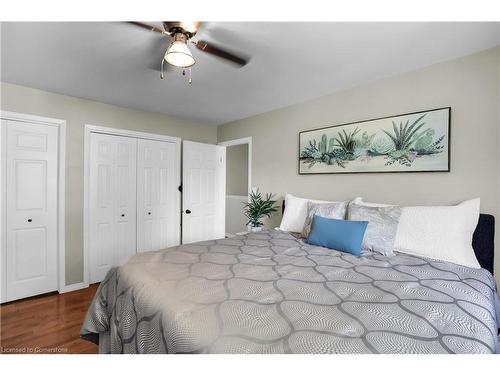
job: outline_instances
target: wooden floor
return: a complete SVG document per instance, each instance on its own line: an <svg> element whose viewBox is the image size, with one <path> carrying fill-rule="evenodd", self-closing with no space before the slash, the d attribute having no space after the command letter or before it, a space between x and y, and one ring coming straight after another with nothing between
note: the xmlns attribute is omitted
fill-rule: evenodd
<svg viewBox="0 0 500 375"><path fill-rule="evenodd" d="M86 312L99 284L94 284L88 288L63 294L56 294L33 297L0 305L0 353L97 353L97 346L80 338L79 334Z"/></svg>

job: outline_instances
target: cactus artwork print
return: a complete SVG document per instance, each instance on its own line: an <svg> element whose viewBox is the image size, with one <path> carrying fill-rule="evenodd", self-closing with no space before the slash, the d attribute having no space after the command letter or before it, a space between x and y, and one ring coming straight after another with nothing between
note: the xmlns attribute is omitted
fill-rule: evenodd
<svg viewBox="0 0 500 375"><path fill-rule="evenodd" d="M450 172L449 149L450 123L451 107L437 109L406 114L304 131L299 133L299 174L345 173L416 172Z"/></svg>

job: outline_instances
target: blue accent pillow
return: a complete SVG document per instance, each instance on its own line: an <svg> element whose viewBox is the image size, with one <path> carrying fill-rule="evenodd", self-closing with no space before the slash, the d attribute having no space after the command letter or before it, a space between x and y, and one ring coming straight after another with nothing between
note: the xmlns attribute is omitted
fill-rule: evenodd
<svg viewBox="0 0 500 375"><path fill-rule="evenodd" d="M354 255L359 256L361 252L361 246L368 223L368 221L356 221L342 220L320 217L322 216L315 215L313 220L311 232L306 240L309 244L328 248L350 253Z"/></svg>

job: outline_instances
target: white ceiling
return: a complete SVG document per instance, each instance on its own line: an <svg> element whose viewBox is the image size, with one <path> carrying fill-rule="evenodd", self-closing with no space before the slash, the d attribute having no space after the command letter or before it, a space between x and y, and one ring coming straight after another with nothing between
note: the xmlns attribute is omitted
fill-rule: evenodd
<svg viewBox="0 0 500 375"><path fill-rule="evenodd" d="M192 48L197 62L193 69L193 84L189 86L178 70L170 70L164 80L160 80L158 71L151 68L158 66L169 41L162 36L124 23L3 23L1 33L1 80L3 81L122 106L163 113L210 124L220 124L297 103L380 78L416 69L500 45L500 23L252 23L248 22L226 23L205 23L198 34L199 38L251 56L250 64L240 69Z"/></svg>

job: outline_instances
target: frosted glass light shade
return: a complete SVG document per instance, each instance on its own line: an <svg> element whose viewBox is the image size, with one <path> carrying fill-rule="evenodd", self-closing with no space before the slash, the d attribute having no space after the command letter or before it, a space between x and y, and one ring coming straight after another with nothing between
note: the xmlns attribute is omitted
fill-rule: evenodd
<svg viewBox="0 0 500 375"><path fill-rule="evenodd" d="M165 55L164 58L168 63L174 66L184 68L189 67L195 64L195 60L186 44L186 42L180 41L175 40L170 46Z"/></svg>

